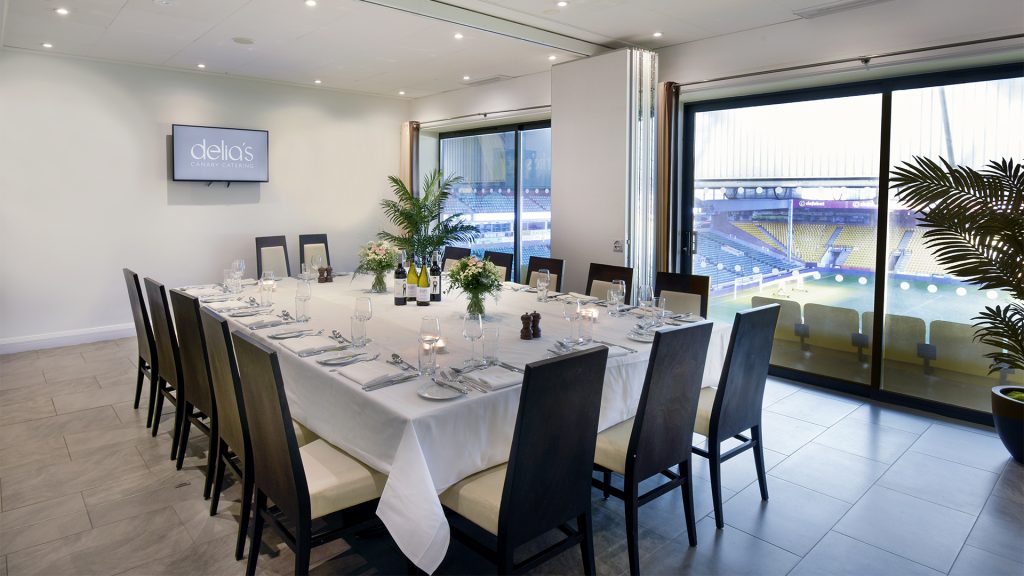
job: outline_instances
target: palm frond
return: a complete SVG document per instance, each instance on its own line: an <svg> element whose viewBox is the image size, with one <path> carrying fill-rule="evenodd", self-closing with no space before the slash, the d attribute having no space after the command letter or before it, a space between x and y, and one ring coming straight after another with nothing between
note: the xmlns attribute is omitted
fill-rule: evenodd
<svg viewBox="0 0 1024 576"><path fill-rule="evenodd" d="M389 176L389 181L395 198L382 200L381 206L387 219L397 228L398 232L379 231L378 238L390 241L409 254L424 258L449 244L470 242L479 236L479 229L463 221L461 213L442 218L446 202L450 195L452 187L463 181L462 177L453 175L445 176L439 169L424 174L420 196L413 194L399 177Z"/></svg>
<svg viewBox="0 0 1024 576"><path fill-rule="evenodd" d="M998 349L998 351L988 353L984 356L994 361L989 373L997 371L1003 365L1012 367L1018 370L1024 370L1024 305L1012 303L1004 307L986 307L984 311L972 319L978 321L973 325L976 329L975 340Z"/></svg>

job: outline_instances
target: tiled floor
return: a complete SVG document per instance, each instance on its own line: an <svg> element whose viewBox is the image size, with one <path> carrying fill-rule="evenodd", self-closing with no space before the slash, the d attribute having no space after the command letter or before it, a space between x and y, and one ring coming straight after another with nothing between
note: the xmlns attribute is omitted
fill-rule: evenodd
<svg viewBox="0 0 1024 576"><path fill-rule="evenodd" d="M766 391L764 420L771 501L761 502L749 452L724 465L725 530L715 531L706 462L695 457L698 547L688 548L678 491L673 492L640 509L641 569L647 574L1024 574L1024 467L1011 461L992 431L880 406L772 379ZM0 357L0 576L32 574L243 574L244 566L232 560L240 492L236 483L227 490L218 515L210 518L201 495L205 462L201 435L193 440L185 469L177 472L169 458L169 414L164 416L161 434L153 439L144 427L145 411L131 409L134 386L134 341L124 340ZM384 530L374 530L347 542L336 542L313 552L313 573L405 573L407 565ZM603 501L595 491L593 499L599 574L623 574L627 566L621 502ZM439 573L493 573L493 567L459 544L453 544ZM259 563L262 574L290 573L292 556L282 544L270 544ZM581 573L578 551L569 551L542 568L542 573Z"/></svg>

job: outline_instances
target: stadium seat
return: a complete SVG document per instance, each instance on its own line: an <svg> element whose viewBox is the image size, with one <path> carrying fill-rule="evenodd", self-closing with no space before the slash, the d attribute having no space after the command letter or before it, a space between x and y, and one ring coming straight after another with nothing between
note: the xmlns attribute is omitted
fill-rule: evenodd
<svg viewBox="0 0 1024 576"><path fill-rule="evenodd" d="M937 368L967 374L988 376L991 360L985 357L985 354L997 351L997 348L976 342L974 338L975 329L972 325L939 320L933 320L930 325L930 343L936 347L936 358L932 364ZM993 374L993 379L998 376Z"/></svg>
<svg viewBox="0 0 1024 576"><path fill-rule="evenodd" d="M806 303L804 307L804 319L808 329L807 343L814 346L843 351L852 351L855 347L853 340L853 334L859 334L859 316L856 310L813 303Z"/></svg>
<svg viewBox="0 0 1024 576"><path fill-rule="evenodd" d="M883 357L887 360L894 360L911 364L920 364L922 359L919 353L919 345L926 342L926 326L924 320L914 317L890 314L885 314L885 320L883 341L884 351ZM863 322L862 332L865 334L869 347L871 342L874 318L874 312L867 311L862 314Z"/></svg>
<svg viewBox="0 0 1024 576"><path fill-rule="evenodd" d="M753 296L751 302L751 308L758 308L771 304L779 304L780 308L779 316L775 331L775 339L799 342L803 345L803 340L798 334L803 331L804 324L801 315L800 303L794 301L757 296Z"/></svg>

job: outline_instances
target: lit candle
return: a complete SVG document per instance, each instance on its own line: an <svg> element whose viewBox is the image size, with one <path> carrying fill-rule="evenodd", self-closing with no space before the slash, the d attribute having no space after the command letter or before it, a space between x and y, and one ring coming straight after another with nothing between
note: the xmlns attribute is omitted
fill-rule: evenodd
<svg viewBox="0 0 1024 576"><path fill-rule="evenodd" d="M444 337L439 338L435 344L435 351L439 354L443 354L447 353L446 344Z"/></svg>
<svg viewBox="0 0 1024 576"><path fill-rule="evenodd" d="M596 308L585 308L580 311L580 315L589 316L592 320L592 321L596 323L598 319L599 314L599 310Z"/></svg>

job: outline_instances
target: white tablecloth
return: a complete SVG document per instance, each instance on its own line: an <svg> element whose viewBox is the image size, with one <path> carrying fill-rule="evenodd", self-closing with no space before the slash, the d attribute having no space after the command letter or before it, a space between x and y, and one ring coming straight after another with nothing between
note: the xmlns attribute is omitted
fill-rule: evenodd
<svg viewBox="0 0 1024 576"><path fill-rule="evenodd" d="M292 325L256 331L266 344L277 350L292 416L327 441L389 476L377 512L402 551L421 569L432 573L445 557L451 535L437 495L464 477L508 460L521 387L515 386L485 394L476 392L451 401L432 401L417 396L417 389L427 381L423 378L367 393L360 386L316 363L317 357L301 358L265 335L296 328ZM367 325L370 351L381 352L380 362L397 353L413 365L417 364L418 331L422 316L438 316L449 353L437 356L442 367L459 365L470 356L470 343L461 337L466 298L452 294L428 307L394 306L392 294L366 294L370 277L338 277L334 283L314 284L308 328L339 331L348 337L355 297L370 296L374 315ZM562 303L537 303L535 294L505 290L497 302L488 298L486 326L500 327L500 360L518 366L547 357L556 339L568 334L568 323L562 319ZM594 328L594 338L627 346L640 352L608 360L599 424L602 430L634 415L645 376L650 345L631 341L624 336L636 317L608 318L606 308L599 308L600 317ZM728 343L730 325L715 325L703 382L704 386L717 385ZM541 340L519 340L520 314L536 310L543 315ZM280 280L275 291L275 312L285 308L294 314L295 279ZM240 323L232 322L233 329L246 329ZM245 295L256 294L255 288L247 288Z"/></svg>

